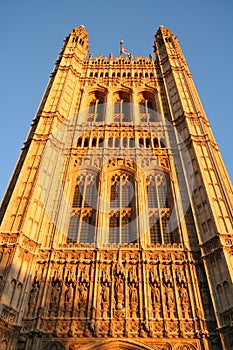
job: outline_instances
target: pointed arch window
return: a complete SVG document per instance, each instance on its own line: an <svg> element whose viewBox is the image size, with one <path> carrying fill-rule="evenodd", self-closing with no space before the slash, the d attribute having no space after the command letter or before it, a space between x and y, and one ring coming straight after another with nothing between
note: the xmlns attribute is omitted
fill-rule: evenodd
<svg viewBox="0 0 233 350"><path fill-rule="evenodd" d="M118 92L114 98L114 122L127 122L131 121L130 106L129 101L130 103L130 99L128 94L124 92Z"/></svg>
<svg viewBox="0 0 233 350"><path fill-rule="evenodd" d="M104 119L104 102L102 98L98 98L94 97L92 101L90 101L88 113L88 121L98 122L102 122Z"/></svg>
<svg viewBox="0 0 233 350"><path fill-rule="evenodd" d="M110 207L109 228L109 243L121 244L126 243L130 243L136 241L135 222L134 224L135 214L135 208L134 177L122 172L114 174L111 178L110 195Z"/></svg>
<svg viewBox="0 0 233 350"><path fill-rule="evenodd" d="M154 244L163 242L164 243L173 243L173 235L170 231L170 220L169 222L170 214L169 198L168 181L168 177L163 174L159 173L157 174L151 174L147 176L147 201L148 205L149 215L150 241Z"/></svg>
<svg viewBox="0 0 233 350"><path fill-rule="evenodd" d="M149 218L150 232L150 239L151 243L155 244L157 243L161 243L161 232L159 219L158 215L153 216L153 215Z"/></svg>
<svg viewBox="0 0 233 350"><path fill-rule="evenodd" d="M73 209L69 224L67 242L89 243L94 243L95 222L96 216L97 195L96 182L96 178L95 174L80 174L78 177L73 196L72 205Z"/></svg>
<svg viewBox="0 0 233 350"><path fill-rule="evenodd" d="M155 106L155 102L150 94L149 94L145 92L142 95L141 101L139 103L139 110L140 120L143 122L153 122L157 121L156 117Z"/></svg>

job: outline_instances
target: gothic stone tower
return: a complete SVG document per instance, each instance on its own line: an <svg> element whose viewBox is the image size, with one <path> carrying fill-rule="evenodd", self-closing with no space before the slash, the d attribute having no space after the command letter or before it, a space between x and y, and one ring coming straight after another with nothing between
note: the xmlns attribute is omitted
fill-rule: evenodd
<svg viewBox="0 0 233 350"><path fill-rule="evenodd" d="M84 26L78 26L66 38L3 200L1 212L0 255L0 349L5 350L145 349L184 350L216 350L233 348L232 237L232 187L177 38L161 25L154 38L155 57L115 57L88 57L88 36Z"/></svg>

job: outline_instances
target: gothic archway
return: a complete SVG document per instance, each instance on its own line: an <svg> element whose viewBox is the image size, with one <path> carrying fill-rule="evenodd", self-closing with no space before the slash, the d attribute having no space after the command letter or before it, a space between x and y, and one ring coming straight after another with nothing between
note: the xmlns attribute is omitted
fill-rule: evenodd
<svg viewBox="0 0 233 350"><path fill-rule="evenodd" d="M126 340L111 340L113 339L106 340L105 338L105 340L98 343L99 344L94 343L91 345L86 346L82 349L89 350L139 350L152 350L154 347L153 348L148 345L143 344L138 341L139 340L135 341L134 340L130 341ZM163 343L163 349L166 350L171 350L171 345L167 343Z"/></svg>
<svg viewBox="0 0 233 350"><path fill-rule="evenodd" d="M60 342L58 341L49 341L49 342L45 344L42 348L42 350L65 350L65 346Z"/></svg>

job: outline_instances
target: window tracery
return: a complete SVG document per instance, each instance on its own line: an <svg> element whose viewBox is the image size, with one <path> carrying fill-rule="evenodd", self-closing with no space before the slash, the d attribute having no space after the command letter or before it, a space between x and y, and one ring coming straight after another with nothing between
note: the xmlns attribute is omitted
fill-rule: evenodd
<svg viewBox="0 0 233 350"><path fill-rule="evenodd" d="M130 102L130 95L124 92L118 92L117 94L116 92L113 98L114 106L113 122L127 122L131 121L130 106L129 102Z"/></svg>
<svg viewBox="0 0 233 350"><path fill-rule="evenodd" d="M158 121L157 115L156 112L155 100L153 95L150 93L145 91L141 93L140 93L138 97L139 99L139 118L141 122L154 122Z"/></svg>
<svg viewBox="0 0 233 350"><path fill-rule="evenodd" d="M173 236L170 230L170 225L169 221L170 213L170 204L168 199L169 195L168 186L168 180L164 174L159 173L157 174L152 174L148 175L146 180L147 186L147 199L149 214L150 240L152 244L161 243L173 243Z"/></svg>
<svg viewBox="0 0 233 350"><path fill-rule="evenodd" d="M109 196L110 208L111 209L109 219L109 243L121 244L126 243L134 242L136 239L136 234L134 225L135 211L135 197L134 188L135 184L133 176L123 172L119 172L121 173L116 173L111 176L110 183L111 184Z"/></svg>
<svg viewBox="0 0 233 350"><path fill-rule="evenodd" d="M95 174L79 174L75 188L73 196L72 206L73 210L70 220L68 232L67 242L90 243L94 243L94 235L95 223L96 211L97 197L96 182L96 178Z"/></svg>
<svg viewBox="0 0 233 350"><path fill-rule="evenodd" d="M89 95L88 115L87 120L89 122L100 122L104 121L104 112L105 114L104 107L105 97L103 93L98 91L96 91ZM99 74L97 73L96 73L97 75Z"/></svg>

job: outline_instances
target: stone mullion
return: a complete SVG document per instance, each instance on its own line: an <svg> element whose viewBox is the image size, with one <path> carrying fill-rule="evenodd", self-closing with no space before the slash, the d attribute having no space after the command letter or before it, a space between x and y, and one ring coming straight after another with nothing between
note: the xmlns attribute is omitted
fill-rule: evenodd
<svg viewBox="0 0 233 350"><path fill-rule="evenodd" d="M131 314L130 316L131 310L130 306L129 293L129 286L128 279L129 265L127 261L126 260L125 271L125 277L124 281L125 285L124 292L124 303L123 308L125 309L126 313L126 320L131 319Z"/></svg>
<svg viewBox="0 0 233 350"><path fill-rule="evenodd" d="M106 103L105 120L106 124L110 124L112 121L113 114L114 108L113 102L112 100L113 96L112 95L112 91L110 90L109 89L107 95L106 99ZM106 145L105 146L106 148Z"/></svg>
<svg viewBox="0 0 233 350"><path fill-rule="evenodd" d="M101 247L103 243L107 243L106 240L106 232L110 233L108 229L107 231L107 221L109 224L109 216L108 209L109 211L108 204L108 198L110 198L109 188L107 187L107 183L106 176L103 172L100 176L99 181L99 193L102 193L106 195L102 198L101 196L98 196L98 202L99 200L98 207L98 218L97 235L97 239L96 241L97 247Z"/></svg>
<svg viewBox="0 0 233 350"><path fill-rule="evenodd" d="M137 173L135 177L135 203L136 207L135 210L136 218L137 232L137 238L139 241L139 245L146 248L147 238L144 233L146 232L145 228L148 228L148 218L143 214L146 210L145 205L145 195L143 179L141 179L138 173ZM141 220L138 220L140 216Z"/></svg>
<svg viewBox="0 0 233 350"><path fill-rule="evenodd" d="M172 260L171 270L173 282L173 287L174 299L174 303L175 307L174 308L176 315L173 316L173 318L177 318L178 320L179 329L177 329L177 333L180 332L181 328L181 319L183 318L182 316L182 312L179 301L179 297L178 286L176 281L176 277L175 273L176 271L175 267L178 265L176 265L174 260Z"/></svg>
<svg viewBox="0 0 233 350"><path fill-rule="evenodd" d="M162 209L160 207L160 200L159 196L158 187L156 176L155 174L154 179L156 191L157 200L158 210L158 216L160 231L161 239L161 243L164 244L165 244L163 228L162 219Z"/></svg>
<svg viewBox="0 0 233 350"><path fill-rule="evenodd" d="M71 318L76 319L78 318L78 300L79 302L78 296L79 298L78 291L78 278L79 278L78 274L79 266L79 262L78 265L77 264L75 275L76 275L75 279L74 290L73 307L73 317ZM72 328L72 323L71 326Z"/></svg>
<svg viewBox="0 0 233 350"><path fill-rule="evenodd" d="M88 263L89 272L89 276L88 291L88 295L86 309L86 319L87 325L90 320L91 320L93 315L94 295L94 289L95 285L94 280L94 271L93 271L95 268L92 263L92 261L91 260L89 265ZM87 329L87 326L86 327Z"/></svg>
<svg viewBox="0 0 233 350"><path fill-rule="evenodd" d="M159 285L161 297L160 296L161 308L161 317L163 321L163 334L165 334L165 314L166 316L165 301L164 303L165 297L164 290L163 277L162 273L163 271L162 266L164 265L162 261L159 261L158 269L159 273L159 281L160 281Z"/></svg>
<svg viewBox="0 0 233 350"><path fill-rule="evenodd" d="M114 318L114 316L113 311L115 302L114 291L114 264L112 260L110 267L110 274L111 282L109 294L110 296L110 334L112 334L112 322Z"/></svg>
<svg viewBox="0 0 233 350"><path fill-rule="evenodd" d="M100 303L99 305L98 300L99 293L98 295L99 282L100 262L101 255L100 251L97 250L95 253L95 262L92 269L93 270L91 278L91 284L93 285L92 294L92 302L90 299L90 314L92 315L91 319L96 321L96 319L99 318ZM91 288L89 292L91 295Z"/></svg>
<svg viewBox="0 0 233 350"><path fill-rule="evenodd" d="M136 92L133 89L131 97L132 104L132 107L130 112L133 114L131 119L134 123L134 125L138 125L140 124L139 117L139 112L137 102Z"/></svg>
<svg viewBox="0 0 233 350"><path fill-rule="evenodd" d="M139 291L141 288L141 297L139 294L140 300L139 306L142 305L141 307L141 311L139 315L140 319L143 315L146 321L150 319L150 314L148 301L150 300L149 291L148 285L149 285L147 276L148 270L148 266L146 256L146 254L144 250L141 251L141 257L139 254L139 267L138 271Z"/></svg>

